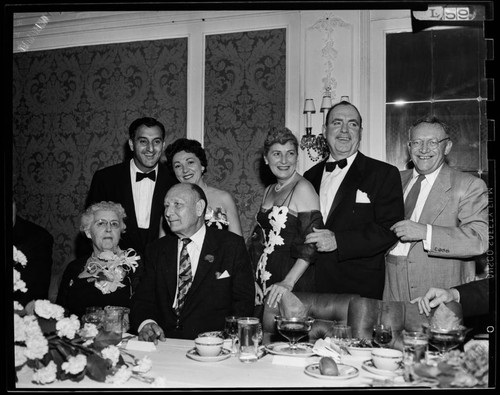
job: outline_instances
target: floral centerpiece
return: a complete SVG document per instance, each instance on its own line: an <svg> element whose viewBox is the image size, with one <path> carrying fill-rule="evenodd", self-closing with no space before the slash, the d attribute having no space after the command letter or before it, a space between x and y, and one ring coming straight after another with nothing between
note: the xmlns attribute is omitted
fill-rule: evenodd
<svg viewBox="0 0 500 395"><path fill-rule="evenodd" d="M33 370L32 381L39 384L47 384L59 380L71 380L77 382L81 381L86 376L95 381L110 383L123 383L132 378L147 382L155 386L163 386L163 379L146 376L152 365L151 360L146 356L141 359L137 359L132 355L120 348L121 334L99 330L94 324L86 323L82 326L76 315L65 316L64 308L47 300L36 300L25 307L14 301L14 336L15 366L17 372L26 366ZM14 288L26 292L26 284L21 280L19 271L14 268ZM26 266L27 262L26 257L14 246L13 262Z"/></svg>
<svg viewBox="0 0 500 395"><path fill-rule="evenodd" d="M83 271L79 274L79 278L87 278L89 282L94 282L96 288L100 290L104 294L108 294L114 292L117 288L121 288L125 286L122 282L126 275L130 270L134 273L138 265L137 262L140 258L132 248L123 251L121 250L116 253L109 251L104 251L97 255L93 254L88 260Z"/></svg>

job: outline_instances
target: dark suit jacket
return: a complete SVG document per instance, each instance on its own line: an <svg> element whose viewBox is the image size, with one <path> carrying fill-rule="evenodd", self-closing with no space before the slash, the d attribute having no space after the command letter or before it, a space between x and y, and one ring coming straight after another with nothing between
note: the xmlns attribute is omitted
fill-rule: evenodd
<svg viewBox="0 0 500 395"><path fill-rule="evenodd" d="M228 231L207 227L199 262L192 285L188 291L179 321L172 307L176 292L177 272L177 236L169 234L150 244L146 250L145 259L145 271L138 288L133 297L130 318L131 328L134 332L145 319L153 319L162 327L167 337L194 339L200 333L207 331L220 331L224 329L225 317L230 315L243 316L252 316L254 311L255 285L250 261L243 238ZM216 278L227 271L229 276L222 279Z"/></svg>
<svg viewBox="0 0 500 395"><path fill-rule="evenodd" d="M492 277L474 281L454 287L460 292L460 302L464 317L464 325L468 328L473 330L467 335L470 337L474 335L487 333L490 331L488 327L494 328L496 315L496 301L494 292L490 295L489 289L495 289L495 277Z"/></svg>
<svg viewBox="0 0 500 395"><path fill-rule="evenodd" d="M384 285L385 263L384 255L387 249L396 242L397 238L389 228L404 217L403 193L398 169L390 164L370 158L359 152L348 171L333 201L325 227L335 233L338 249L332 252L318 252L315 267L316 292L359 294L364 297L381 299ZM310 168L304 175L314 186L318 194L326 160ZM366 203L357 202L357 191L365 192L371 202Z"/></svg>
<svg viewBox="0 0 500 395"><path fill-rule="evenodd" d="M15 225L13 228L13 244L27 257L27 264L24 268L20 265L16 265L16 269L20 272L21 278L26 284L27 292L25 293L18 291L14 292L14 299L24 306L31 300L42 299L48 299L49 289L51 279L52 259L52 252L54 240L51 234L44 228L22 218L17 215Z"/></svg>
<svg viewBox="0 0 500 395"><path fill-rule="evenodd" d="M133 248L142 256L144 252L146 244L159 238L160 225L164 210L164 198L169 188L177 182L171 175L163 164L159 164L152 204L149 230L145 239L139 232L133 198L132 188L130 176L130 161L126 162L108 167L97 171L93 177L88 195L86 207L94 203L102 201L112 201L120 204L124 207L127 217L125 221L127 227L125 231L121 236L120 245L121 249Z"/></svg>

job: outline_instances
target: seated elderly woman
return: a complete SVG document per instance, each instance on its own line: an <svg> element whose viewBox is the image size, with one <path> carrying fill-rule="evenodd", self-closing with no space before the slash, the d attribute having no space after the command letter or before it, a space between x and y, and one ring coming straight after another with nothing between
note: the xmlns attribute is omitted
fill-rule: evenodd
<svg viewBox="0 0 500 395"><path fill-rule="evenodd" d="M126 215L123 207L118 203L103 201L92 205L82 214L80 230L92 241L93 251L89 257L79 258L69 263L65 270L59 289L56 303L64 307L71 314L75 314L80 317L84 315L87 307L97 306L95 307L116 306L129 307L131 297L139 281L139 257L133 249L121 250L118 246L121 234L125 231L126 226L124 222Z"/></svg>

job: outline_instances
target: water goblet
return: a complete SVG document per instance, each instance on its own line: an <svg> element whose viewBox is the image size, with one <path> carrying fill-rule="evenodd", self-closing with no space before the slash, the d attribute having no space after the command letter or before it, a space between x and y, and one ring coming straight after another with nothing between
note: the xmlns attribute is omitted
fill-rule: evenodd
<svg viewBox="0 0 500 395"><path fill-rule="evenodd" d="M352 338L352 331L351 326L346 325L342 324L334 324L332 330L332 340L333 342L341 347L346 347L349 345L350 341Z"/></svg>
<svg viewBox="0 0 500 395"><path fill-rule="evenodd" d="M428 334L428 341L431 346L438 350L440 358L447 352L458 347L464 341L467 328L463 326L459 326L458 328L449 329L430 327L424 327L424 331Z"/></svg>
<svg viewBox="0 0 500 395"><path fill-rule="evenodd" d="M373 340L379 347L384 348L391 342L392 338L392 331L390 326L385 324L378 324L373 327Z"/></svg>
<svg viewBox="0 0 500 395"><path fill-rule="evenodd" d="M230 337L232 341L231 348L231 355L237 355L236 340L238 336L238 318L240 317L234 316L228 316L226 317L225 318L225 330L226 334Z"/></svg>
<svg viewBox="0 0 500 395"><path fill-rule="evenodd" d="M304 337L308 335L314 321L312 318L303 318L295 317L287 318L280 316L276 316L275 319L279 333L285 337L289 342L289 346L282 349L283 352L293 354L297 354L303 352L297 345L297 342Z"/></svg>

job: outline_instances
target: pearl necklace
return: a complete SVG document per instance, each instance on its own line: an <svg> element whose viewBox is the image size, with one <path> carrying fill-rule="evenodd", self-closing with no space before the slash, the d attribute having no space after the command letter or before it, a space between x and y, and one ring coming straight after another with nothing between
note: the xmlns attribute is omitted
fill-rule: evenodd
<svg viewBox="0 0 500 395"><path fill-rule="evenodd" d="M277 193L283 189L286 186L291 183L296 173L296 171L294 171L294 172L290 178L287 181L280 185L279 183L276 183L274 187L275 192L277 192Z"/></svg>

